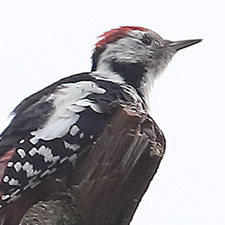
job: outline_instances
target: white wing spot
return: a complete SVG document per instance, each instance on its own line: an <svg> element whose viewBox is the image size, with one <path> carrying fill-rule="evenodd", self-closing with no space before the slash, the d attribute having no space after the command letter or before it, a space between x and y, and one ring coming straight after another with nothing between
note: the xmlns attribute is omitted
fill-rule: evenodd
<svg viewBox="0 0 225 225"><path fill-rule="evenodd" d="M3 201L8 199L9 197L10 199L10 195L6 194L8 195L2 195L1 199L3 200Z"/></svg>
<svg viewBox="0 0 225 225"><path fill-rule="evenodd" d="M31 164L27 161L28 162L25 162L23 166L23 170L28 172L29 171L33 168L33 165Z"/></svg>
<svg viewBox="0 0 225 225"><path fill-rule="evenodd" d="M27 161L28 162L25 162L22 168L23 168L23 169L26 173L27 177L32 177L39 174L41 171L42 170L35 170L33 169L33 165L31 164Z"/></svg>
<svg viewBox="0 0 225 225"><path fill-rule="evenodd" d="M84 133L81 133L80 135L80 139L82 139L84 137Z"/></svg>
<svg viewBox="0 0 225 225"><path fill-rule="evenodd" d="M14 163L12 162L8 162L7 167L12 167Z"/></svg>
<svg viewBox="0 0 225 225"><path fill-rule="evenodd" d="M30 156L34 156L37 152L37 149L34 147L28 152Z"/></svg>
<svg viewBox="0 0 225 225"><path fill-rule="evenodd" d="M50 148L46 147L43 145L38 149L37 153L38 151L38 154L44 156L45 163L46 162L54 162L54 163L61 158L58 156L53 156L52 151Z"/></svg>
<svg viewBox="0 0 225 225"><path fill-rule="evenodd" d="M64 144L65 148L75 151L76 151L81 147L79 145L75 144L71 144L65 141L64 140Z"/></svg>
<svg viewBox="0 0 225 225"><path fill-rule="evenodd" d="M19 172L22 168L23 167L21 163L19 162L18 162L14 164L14 169L15 167L16 172Z"/></svg>
<svg viewBox="0 0 225 225"><path fill-rule="evenodd" d="M22 159L26 156L26 152L22 149L18 149L17 152L20 156Z"/></svg>
<svg viewBox="0 0 225 225"><path fill-rule="evenodd" d="M94 137L94 135L90 135L90 139L93 139Z"/></svg>
<svg viewBox="0 0 225 225"><path fill-rule="evenodd" d="M4 182L6 183L9 182L9 176L5 175L7 176L4 176L3 181Z"/></svg>
<svg viewBox="0 0 225 225"><path fill-rule="evenodd" d="M73 125L70 130L70 134L73 136L75 136L79 131L80 130L78 126L74 125Z"/></svg>
<svg viewBox="0 0 225 225"><path fill-rule="evenodd" d="M21 144L23 144L25 141L25 139L22 139L18 142Z"/></svg>
<svg viewBox="0 0 225 225"><path fill-rule="evenodd" d="M13 178L11 178L11 180L7 183L10 183L8 184L12 186L16 186L20 185L18 180L17 180Z"/></svg>
<svg viewBox="0 0 225 225"><path fill-rule="evenodd" d="M38 143L39 139L38 140L35 136L29 139L30 143L34 145ZM36 134L36 131L34 131L29 134L34 135Z"/></svg>

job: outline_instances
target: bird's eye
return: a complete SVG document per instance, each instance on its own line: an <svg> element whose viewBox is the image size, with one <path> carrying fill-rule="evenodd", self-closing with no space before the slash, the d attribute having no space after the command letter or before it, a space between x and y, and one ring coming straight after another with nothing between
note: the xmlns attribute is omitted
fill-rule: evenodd
<svg viewBox="0 0 225 225"><path fill-rule="evenodd" d="M148 35L144 35L142 39L141 38L142 43L146 44L147 45L151 45L152 41L150 37Z"/></svg>

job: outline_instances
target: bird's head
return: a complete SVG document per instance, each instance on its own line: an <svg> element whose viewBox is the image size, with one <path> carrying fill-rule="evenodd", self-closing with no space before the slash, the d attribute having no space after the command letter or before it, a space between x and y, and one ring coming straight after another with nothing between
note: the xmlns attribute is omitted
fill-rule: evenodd
<svg viewBox="0 0 225 225"><path fill-rule="evenodd" d="M92 67L92 72L96 71L101 76L106 79L122 84L124 83L132 86L138 90L145 96L149 90L155 79L165 68L175 53L179 50L188 47L201 41L201 39L178 41L173 41L165 40L156 33L148 29L140 27L135 27L125 26L117 29L113 29L99 36L99 40L95 46L92 58L93 62Z"/></svg>

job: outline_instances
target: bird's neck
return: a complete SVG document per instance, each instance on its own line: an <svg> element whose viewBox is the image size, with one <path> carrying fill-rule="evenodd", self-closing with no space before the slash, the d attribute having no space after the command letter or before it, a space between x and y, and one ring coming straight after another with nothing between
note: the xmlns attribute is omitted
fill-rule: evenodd
<svg viewBox="0 0 225 225"><path fill-rule="evenodd" d="M112 62L110 65L105 63L101 63L101 65L98 65L97 70L92 72L93 73L94 73L96 78L98 79L110 81L118 84L122 87L124 87L127 91L127 86L133 88L136 92L143 100L145 104L149 109L150 95L151 89L157 76L158 75L154 75L153 71L150 71L146 70L144 66L140 63L135 63L127 64Z"/></svg>

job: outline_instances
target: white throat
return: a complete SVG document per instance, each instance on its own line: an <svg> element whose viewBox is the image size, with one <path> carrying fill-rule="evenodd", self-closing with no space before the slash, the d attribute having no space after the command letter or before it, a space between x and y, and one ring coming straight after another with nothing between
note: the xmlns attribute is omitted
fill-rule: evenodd
<svg viewBox="0 0 225 225"><path fill-rule="evenodd" d="M155 81L158 77L158 75L156 75L152 72L154 71L150 71L146 73L143 78L141 82L139 90L141 94L142 94L146 104L150 110L150 99L151 91L154 86L154 83Z"/></svg>

